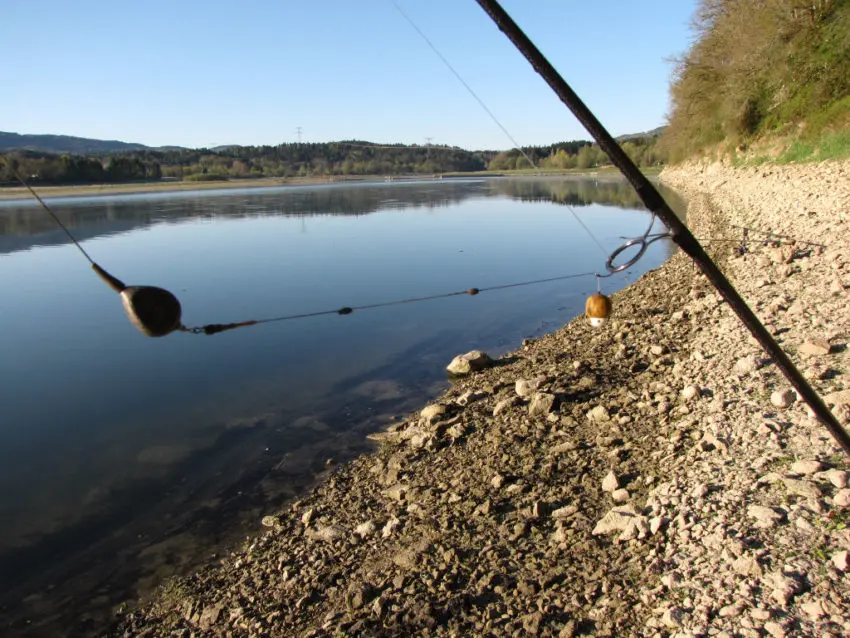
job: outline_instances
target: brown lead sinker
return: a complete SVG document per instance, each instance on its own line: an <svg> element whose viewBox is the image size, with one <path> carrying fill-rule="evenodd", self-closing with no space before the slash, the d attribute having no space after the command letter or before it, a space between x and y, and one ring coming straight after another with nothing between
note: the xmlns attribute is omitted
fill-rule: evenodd
<svg viewBox="0 0 850 638"><path fill-rule="evenodd" d="M609 316L612 310L612 303L610 298L598 292L587 299L586 306L586 315L593 327L598 327L602 325Z"/></svg>

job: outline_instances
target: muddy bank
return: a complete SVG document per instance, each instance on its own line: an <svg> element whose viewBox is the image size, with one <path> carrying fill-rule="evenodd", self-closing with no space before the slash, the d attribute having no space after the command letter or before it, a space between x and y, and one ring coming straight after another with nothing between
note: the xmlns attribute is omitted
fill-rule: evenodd
<svg viewBox="0 0 850 638"><path fill-rule="evenodd" d="M187 578L171 581L148 605L122 619L116 635L253 635L290 636L529 635L838 636L850 633L850 529L850 498L846 459L712 289L683 256L679 255L614 297L616 317L598 331L579 319L499 360L496 366L456 383L433 405L385 431L378 451L335 469L327 481L301 500L262 519L266 529L239 551ZM664 180L690 197L688 222L706 243L740 291L845 423L850 420L848 362L850 259L850 162L747 170L695 165L665 171ZM779 233L798 241L755 241L760 232ZM737 225L750 228L746 245L726 240L743 236Z"/></svg>

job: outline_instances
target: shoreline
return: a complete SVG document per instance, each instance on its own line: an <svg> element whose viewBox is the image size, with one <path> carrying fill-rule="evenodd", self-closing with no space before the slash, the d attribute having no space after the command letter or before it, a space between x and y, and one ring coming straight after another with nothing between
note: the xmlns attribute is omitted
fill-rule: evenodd
<svg viewBox="0 0 850 638"><path fill-rule="evenodd" d="M292 186L313 186L333 184L428 182L449 179L465 179L507 177L575 177L579 178L596 177L607 179L621 177L618 171L606 169L592 171L497 171L493 172L487 171L464 173L449 173L433 175L422 175L418 174L386 176L382 175L302 177L286 178L269 177L265 178L213 181L164 181L108 184L60 185L33 185L36 192L45 199L57 198L84 197L176 192L186 192L270 188L280 188ZM0 202L16 202L33 201L32 196L24 186L0 187ZM658 175L657 171L649 170L646 175Z"/></svg>
<svg viewBox="0 0 850 638"><path fill-rule="evenodd" d="M267 528L236 552L186 578L171 580L153 599L124 617L116 631L162 636L179 630L212 634L330 636L339 631L357 635L644 635L843 635L850 631L850 585L847 581L850 517L847 460L691 263L681 253L614 296L615 315L602 330L594 331L580 318L500 359L495 366L456 382L435 404L379 435L380 449L336 469L326 482L280 512L270 512L261 522ZM740 255L729 242L709 245L710 252L845 423L850 420L850 354L847 347L850 304L844 299L850 276L850 162L735 170L726 166L692 164L666 171L663 180L689 198L688 224L702 237L728 238L733 223L828 244L828 248L753 243ZM818 338L830 345L818 351Z"/></svg>

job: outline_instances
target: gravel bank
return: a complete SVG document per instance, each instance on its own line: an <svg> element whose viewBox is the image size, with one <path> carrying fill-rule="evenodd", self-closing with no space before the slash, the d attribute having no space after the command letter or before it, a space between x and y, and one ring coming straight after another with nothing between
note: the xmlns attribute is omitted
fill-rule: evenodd
<svg viewBox="0 0 850 638"><path fill-rule="evenodd" d="M720 299L686 259L680 255L614 297L616 318L597 331L580 319L458 382L435 404L381 434L378 451L337 469L326 483L289 508L263 520L266 530L239 551L192 577L171 582L152 603L121 619L117 635L399 636L524 635L840 636L850 634L850 497L848 463ZM689 223L702 238L741 237L737 224L826 245L756 243L753 231L744 252L732 241L708 244L748 301L846 423L850 417L850 354L846 348L850 322L850 162L748 170L692 165L666 171L661 178L690 198Z"/></svg>

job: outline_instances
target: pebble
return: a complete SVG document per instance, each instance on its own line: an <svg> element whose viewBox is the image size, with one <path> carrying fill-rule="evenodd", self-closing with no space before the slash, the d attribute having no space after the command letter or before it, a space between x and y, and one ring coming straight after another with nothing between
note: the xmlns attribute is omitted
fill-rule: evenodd
<svg viewBox="0 0 850 638"><path fill-rule="evenodd" d="M795 474L807 476L824 470L825 466L821 463L815 460L798 460L791 464L791 472Z"/></svg>
<svg viewBox="0 0 850 638"><path fill-rule="evenodd" d="M603 478L601 486L603 491L612 493L620 487L619 482L617 477L613 471L609 471L609 473Z"/></svg>
<svg viewBox="0 0 850 638"><path fill-rule="evenodd" d="M845 488L838 491L833 497L833 504L839 507L846 507L850 506L850 489Z"/></svg>
<svg viewBox="0 0 850 638"><path fill-rule="evenodd" d="M628 501L630 496L628 490L621 488L620 489L616 489L611 493L612 498L615 502L622 503Z"/></svg>
<svg viewBox="0 0 850 638"><path fill-rule="evenodd" d="M609 413L606 407L601 405L597 405L588 412L587 415L588 419L592 421L599 422L608 421L610 417L609 418Z"/></svg>
<svg viewBox="0 0 850 638"><path fill-rule="evenodd" d="M835 469L831 469L823 474L832 485L838 488L845 488L848 484L848 472Z"/></svg>
<svg viewBox="0 0 850 638"><path fill-rule="evenodd" d="M752 505L747 508L747 513L749 517L756 519L758 527L765 529L771 528L785 519L784 515L780 514L773 509L768 507L756 505Z"/></svg>
<svg viewBox="0 0 850 638"><path fill-rule="evenodd" d="M850 570L850 554L845 550L834 553L832 556L831 560L834 566L839 570L843 572Z"/></svg>
<svg viewBox="0 0 850 638"><path fill-rule="evenodd" d="M770 399L771 404L779 408L785 409L789 407L794 403L796 396L795 391L789 389L779 391L775 391L771 394Z"/></svg>
<svg viewBox="0 0 850 638"><path fill-rule="evenodd" d="M748 355L737 360L733 367L733 373L739 376L742 376L753 372L759 369L760 365L759 359L754 355Z"/></svg>
<svg viewBox="0 0 850 638"><path fill-rule="evenodd" d="M700 391L698 387L691 385L684 387L681 392L681 396L684 401L690 401L700 396Z"/></svg>
<svg viewBox="0 0 850 638"><path fill-rule="evenodd" d="M806 342L799 347L798 352L802 354L817 356L820 355L826 355L830 353L831 347L828 342L820 340L813 340Z"/></svg>

